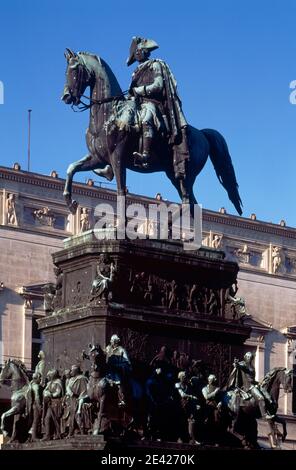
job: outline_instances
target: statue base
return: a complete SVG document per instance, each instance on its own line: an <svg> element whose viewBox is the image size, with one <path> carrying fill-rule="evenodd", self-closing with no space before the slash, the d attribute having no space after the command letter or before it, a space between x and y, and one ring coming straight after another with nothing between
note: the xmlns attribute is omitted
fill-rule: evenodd
<svg viewBox="0 0 296 470"><path fill-rule="evenodd" d="M97 240L95 231L90 231L65 240L65 249L53 254L53 261L62 273L62 286L57 294L59 305L52 314L39 320L39 327L43 334L47 368L58 368L62 372L78 362L84 370L89 370L89 364L82 360L82 351L87 349L89 344L100 344L102 348L108 343L112 334L118 334L132 361L147 365L164 344L179 357L201 360L207 365L207 371L217 375L220 384L228 377L234 357L240 357L243 344L250 334L250 328L243 325L241 319L234 319L226 304L225 297L227 290L236 280L238 269L237 263L225 261L223 252L203 247L194 252L184 250L181 242L156 240ZM92 284L98 272L106 273L111 264L115 266L116 274L109 291L98 297L91 295Z"/></svg>
<svg viewBox="0 0 296 470"><path fill-rule="evenodd" d="M137 455L141 454L150 455L157 455L173 453L186 454L195 454L202 451L210 451L219 449L230 450L235 448L231 445L219 447L212 445L195 445L187 443L183 443L160 441L142 440L140 439L127 442L125 439L115 438L109 438L105 439L103 435L93 436L95 435L77 435L70 438L47 441L40 441L21 443L7 443L2 445L1 449L6 451L17 450L26 451L24 450L35 451L43 450L47 451L66 450L86 451L90 450L99 451L116 455L120 454L125 455ZM235 450L242 450L244 449L236 446Z"/></svg>
<svg viewBox="0 0 296 470"><path fill-rule="evenodd" d="M75 450L79 451L84 450L88 450L103 451L106 446L106 442L102 435L96 436L77 435L77 436L69 438L46 441L40 441L21 443L7 443L2 445L1 450L14 450L12 451L19 450L24 451L26 450L33 451L45 450L45 451L68 450Z"/></svg>

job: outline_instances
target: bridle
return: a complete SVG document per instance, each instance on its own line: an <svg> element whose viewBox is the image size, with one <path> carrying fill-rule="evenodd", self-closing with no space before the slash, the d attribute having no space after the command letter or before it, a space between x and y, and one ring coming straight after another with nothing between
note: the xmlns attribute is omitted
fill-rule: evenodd
<svg viewBox="0 0 296 470"><path fill-rule="evenodd" d="M100 106L100 105L111 102L120 100L121 99L126 95L128 94L129 90L125 90L121 94L113 96L99 100L93 99L88 96L84 95L81 95L81 97L86 99L90 101L90 103L89 104L85 103L80 99L78 105L76 105L72 104L71 107L74 112L82 112L89 109L94 105ZM76 107L77 109L74 108Z"/></svg>
<svg viewBox="0 0 296 470"><path fill-rule="evenodd" d="M128 95L129 89L117 95L113 96L99 100L93 99L91 97L81 94L79 102L77 105L73 104L72 103L71 107L74 112L82 112L89 109L95 105L99 106L103 104L111 102L121 100L127 93ZM78 66L82 67L83 73L78 69L78 85L80 90L82 86L82 79L85 72L87 73L87 80L88 82L92 74L88 68L83 57L80 54L78 57ZM81 97L86 99L89 101L89 105L81 100Z"/></svg>

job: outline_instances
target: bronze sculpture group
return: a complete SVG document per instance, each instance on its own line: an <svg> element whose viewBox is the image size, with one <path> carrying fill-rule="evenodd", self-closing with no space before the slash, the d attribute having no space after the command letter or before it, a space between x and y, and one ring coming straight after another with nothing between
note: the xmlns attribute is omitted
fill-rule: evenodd
<svg viewBox="0 0 296 470"><path fill-rule="evenodd" d="M164 345L152 359L137 366L120 342L119 335L113 334L105 350L98 345L91 345L88 352L82 351L80 362L65 370L47 369L46 359L41 351L38 365L30 378L25 367L19 360L7 360L0 374L0 383L9 383L12 389L11 408L1 416L1 432L15 442L64 439L79 435L127 436L134 439L188 442L196 446L206 444L257 447L257 418L267 420L275 442L278 431L276 422L283 424L283 440L287 434L285 421L277 415L277 410L280 385L286 393L292 391L292 371L285 368L276 368L270 371L260 383L255 380L254 355L247 351L242 361L234 360L233 369L227 383L219 384L212 370L205 374L199 361L193 360L187 353L172 352ZM242 211L235 173L225 140L219 132L211 129L198 130L189 125L184 116L174 76L164 61L150 58L150 53L159 47L154 40L135 37L132 41L127 64L139 63L135 71L127 94L122 92L110 67L98 56L85 52L75 53L68 48L66 53L67 67L63 101L81 110L90 109L90 120L86 137L89 154L68 167L64 196L71 212L76 213L78 203L72 199L72 180L77 171L91 171L111 181L115 175L119 196L126 193L126 169L144 173L164 171L177 190L183 203L196 204L193 189L194 181L210 157L219 180L240 215ZM129 270L127 295L133 304L161 308L171 312L183 312L194 315L225 316L225 310L229 306L231 319L240 319L246 314L244 298L237 297L237 285L219 289L202 286L193 280L190 284L173 279ZM88 296L89 304L116 299L118 268L108 254L102 252ZM61 268L55 267L56 283L44 287L46 314L54 314L62 310L63 273ZM81 232L89 228L88 209L82 209ZM88 371L82 365L84 360L89 360L91 365ZM89 86L90 98L83 95ZM214 248L219 248L216 238Z"/></svg>
<svg viewBox="0 0 296 470"><path fill-rule="evenodd" d="M241 204L236 177L226 142L220 133L212 129L199 130L189 125L184 117L175 79L167 64L162 60L150 58L150 53L159 47L155 41L134 36L131 44L128 65L136 61L140 63L133 73L131 84L127 93L123 93L114 74L106 62L98 56L87 52L74 52L67 48L65 55L67 61L66 82L62 97L65 103L83 110L90 109L90 120L86 135L86 140L89 153L82 159L73 163L68 167L64 195L66 201L71 212L76 213L78 204L72 197L72 183L75 173L83 171L93 171L98 175L111 181L115 175L118 195L126 195L126 169L144 173L164 171L177 190L182 202L190 205L192 211L196 200L193 191L193 185L197 176L202 170L209 155L219 180L227 192L238 213L242 213ZM90 87L90 97L84 96L85 90ZM84 103L89 98L89 104Z"/></svg>
<svg viewBox="0 0 296 470"><path fill-rule="evenodd" d="M104 350L98 345L91 345L88 352L82 351L81 360L89 359L91 364L90 370L82 372L81 365L76 364L61 373L55 369L48 370L45 381L42 386L44 359L43 355L30 381L23 363L16 360L8 360L2 369L0 383L10 381L12 390L11 408L1 416L1 429L4 435L10 434L10 441L32 441L70 438L78 434L87 434L111 436L128 436L133 439L189 442L194 445L206 444L257 447L257 418L266 418L275 442L278 431L276 421L283 425L283 439L287 434L285 421L276 414L280 385L286 393L292 391L292 371L284 368L276 368L269 372L260 383L255 382L254 355L247 351L242 362L236 360L227 384L220 388L215 374L205 376L200 361L192 360L188 355L173 353L164 345L149 364L141 365L142 374L141 379L133 369L133 363L120 343L120 338L116 334L111 337L110 343ZM13 417L13 426L9 434L9 417Z"/></svg>

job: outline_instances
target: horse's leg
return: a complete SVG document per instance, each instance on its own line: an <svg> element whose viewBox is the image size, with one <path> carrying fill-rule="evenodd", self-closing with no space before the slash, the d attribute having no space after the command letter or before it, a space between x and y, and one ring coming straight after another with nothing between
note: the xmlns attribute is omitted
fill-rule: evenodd
<svg viewBox="0 0 296 470"><path fill-rule="evenodd" d="M173 185L176 189L178 193L181 200L182 200L182 192L180 182L180 180L175 178L174 173L167 171L166 174L167 176L170 180Z"/></svg>
<svg viewBox="0 0 296 470"><path fill-rule="evenodd" d="M188 177L184 179L180 179L176 178L173 172L167 170L166 174L169 179L176 189L183 204L197 204L193 191L193 182L191 177L190 181Z"/></svg>
<svg viewBox="0 0 296 470"><path fill-rule="evenodd" d="M186 204L190 203L190 200L188 187L188 183L186 179L186 178L184 179L180 179L179 182L181 194L182 204Z"/></svg>
<svg viewBox="0 0 296 470"><path fill-rule="evenodd" d="M67 174L66 181L63 194L70 211L74 214L76 213L78 205L77 201L72 200L72 188L73 178L76 172L81 172L86 171L97 170L100 165L97 158L88 153L84 158L69 165L67 170ZM108 168L109 165L102 164L103 168L102 170L104 174L99 175L104 176L112 179L111 177L111 173Z"/></svg>
<svg viewBox="0 0 296 470"><path fill-rule="evenodd" d="M12 435L9 441L10 442L14 442L16 440L17 434L17 423L20 419L20 414L15 414L14 417L13 422L13 426Z"/></svg>
<svg viewBox="0 0 296 470"><path fill-rule="evenodd" d="M6 417L7 416L7 412L6 412L2 414L1 419L1 431L5 437L8 435L8 432L6 431L4 426Z"/></svg>
<svg viewBox="0 0 296 470"><path fill-rule="evenodd" d="M92 171L99 176L102 177L106 178L108 181L112 181L114 177L114 173L112 168L111 165L105 165L104 168L100 169L93 169Z"/></svg>
<svg viewBox="0 0 296 470"><path fill-rule="evenodd" d="M125 153L124 151L125 147L125 141L121 142L123 143L118 144L116 148L110 156L110 162L114 172L116 180L117 186L117 197L118 195L117 204L118 209L117 214L117 235L120 237L125 237L126 217L126 201L125 197L126 193L126 167L123 162Z"/></svg>
<svg viewBox="0 0 296 470"><path fill-rule="evenodd" d="M125 144L123 143L117 146L110 156L110 161L115 175L117 186L117 194L121 196L125 196L126 192L126 168L124 164L123 165L124 152L123 152Z"/></svg>
<svg viewBox="0 0 296 470"><path fill-rule="evenodd" d="M63 195L71 213L75 214L77 210L78 204L75 200L72 200L72 185L74 174L79 171L83 171L81 169L83 165L87 164L92 159L92 155L88 155L86 156L80 160L72 163L68 166L67 170L67 174Z"/></svg>
<svg viewBox="0 0 296 470"><path fill-rule="evenodd" d="M3 413L1 419L1 430L4 436L7 436L8 434L8 433L5 428L4 423L5 425L5 419L10 416L12 416L18 413L19 411L19 407L16 405L12 406L7 412ZM11 437L11 441L13 437L15 440L15 421L13 424L13 432Z"/></svg>
<svg viewBox="0 0 296 470"><path fill-rule="evenodd" d="M284 442L286 438L287 434L287 427L285 419L282 418L277 415L276 415L273 420L273 421L278 423L281 424L283 429L282 440Z"/></svg>
<svg viewBox="0 0 296 470"><path fill-rule="evenodd" d="M192 181L189 185L189 190L188 188L189 194L189 200L190 204L198 204L198 203L195 197L193 190L193 185Z"/></svg>

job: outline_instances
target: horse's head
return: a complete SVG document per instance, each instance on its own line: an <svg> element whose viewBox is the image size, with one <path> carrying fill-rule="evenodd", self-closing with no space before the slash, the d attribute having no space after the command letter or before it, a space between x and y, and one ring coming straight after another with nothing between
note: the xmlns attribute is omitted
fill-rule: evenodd
<svg viewBox="0 0 296 470"><path fill-rule="evenodd" d="M293 370L291 369L285 369L283 373L282 383L283 387L285 393L291 393L293 390Z"/></svg>
<svg viewBox="0 0 296 470"><path fill-rule="evenodd" d="M0 378L0 382L4 382L10 379L11 379L13 372L13 364L11 360L9 359L7 360L6 360L3 367L1 371Z"/></svg>
<svg viewBox="0 0 296 470"><path fill-rule="evenodd" d="M0 382L4 382L8 381L8 386L10 383L12 387L19 388L25 384L27 384L29 381L26 368L24 364L20 360L14 359L8 359L5 363L0 375Z"/></svg>
<svg viewBox="0 0 296 470"><path fill-rule="evenodd" d="M24 365L21 361L14 359L9 359L5 361L4 366L2 369L0 376L0 381L6 385L12 385L10 386L19 385L23 385L29 381L26 369Z"/></svg>
<svg viewBox="0 0 296 470"><path fill-rule="evenodd" d="M67 104L72 104L77 105L80 103L80 99L83 94L85 90L91 83L92 78L92 74L87 64L87 58L84 54L80 53L76 53L71 50L67 48L65 53L65 57L67 61L66 79L66 83L64 89L63 94L61 99Z"/></svg>
<svg viewBox="0 0 296 470"><path fill-rule="evenodd" d="M283 367L277 367L268 372L264 378L261 383L261 387L267 390L276 403L278 402L280 387L282 387L285 393L289 393L292 392L292 388L293 372L291 369L287 369Z"/></svg>

